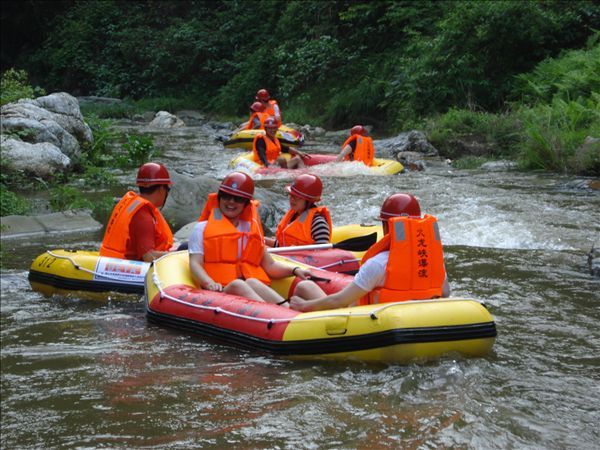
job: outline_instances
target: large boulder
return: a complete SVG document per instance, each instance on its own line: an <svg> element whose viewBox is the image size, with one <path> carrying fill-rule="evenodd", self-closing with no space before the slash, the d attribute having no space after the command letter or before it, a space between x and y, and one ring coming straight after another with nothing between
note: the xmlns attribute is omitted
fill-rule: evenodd
<svg viewBox="0 0 600 450"><path fill-rule="evenodd" d="M50 142L44 142L36 144L32 144L15 139L9 138L1 136L1 155L3 162L3 170L12 171L23 171L45 179L51 178L57 173L64 171L70 164L70 158L61 152L59 148Z"/></svg>
<svg viewBox="0 0 600 450"><path fill-rule="evenodd" d="M386 139L374 141L374 145L378 156L385 158L398 158L404 152L411 152L418 153L426 157L435 157L439 156L439 152L427 139L423 132L416 130L412 130L400 134L394 137Z"/></svg>
<svg viewBox="0 0 600 450"><path fill-rule="evenodd" d="M166 111L160 111L156 113L154 118L149 125L150 127L161 128L179 128L187 126L181 119L174 115Z"/></svg>
<svg viewBox="0 0 600 450"><path fill-rule="evenodd" d="M191 177L171 172L173 183L172 189L162 212L175 230L189 223L197 220L201 213L209 193L217 191L220 184L219 180L204 176ZM261 204L259 210L263 224L267 229L275 226L285 211L276 205L285 203L285 198L260 187L255 188L255 198L259 200Z"/></svg>
<svg viewBox="0 0 600 450"><path fill-rule="evenodd" d="M56 162L60 160L60 164L54 164L54 170L27 170L39 176L43 173L50 175L60 168L65 169L73 162L77 161L81 155L81 146L85 143L93 143L92 131L84 121L77 100L69 94L60 92L37 98L36 100L24 99L2 106L0 113L1 120L0 125L3 136L13 141L18 141L24 144L34 144L34 146L18 145L14 142L10 142L10 151L5 152L3 147L2 155L8 162L9 167L25 167L26 171L30 160L24 159L17 162L16 158L33 157L34 160L51 160ZM55 155L56 149L67 158L62 158ZM43 154L36 156L31 153L40 150ZM22 151L13 151L18 146Z"/></svg>

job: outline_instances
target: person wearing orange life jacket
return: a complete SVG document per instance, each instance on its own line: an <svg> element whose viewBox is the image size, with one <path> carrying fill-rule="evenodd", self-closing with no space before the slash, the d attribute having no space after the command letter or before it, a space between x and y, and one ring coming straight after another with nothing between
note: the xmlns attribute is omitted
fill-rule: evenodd
<svg viewBox="0 0 600 450"><path fill-rule="evenodd" d="M384 237L370 248L364 256L359 271L356 275L354 281L338 292L328 296L313 289L312 297L293 296L290 300L290 308L300 311L312 311L375 303L428 299L450 296L450 290L444 265L442 247L436 219L428 214L422 217L419 204L415 197L409 194L398 193L390 196L384 201L380 211L380 217L383 225Z"/></svg>
<svg viewBox="0 0 600 450"><path fill-rule="evenodd" d="M265 113L265 108L263 104L257 101L250 106L250 116L248 121L243 123L236 129L232 132L235 133L244 130L264 129L264 121L270 116Z"/></svg>
<svg viewBox="0 0 600 450"><path fill-rule="evenodd" d="M299 150L290 148L282 145L276 135L278 127L276 120L271 116L264 121L265 134L257 134L253 141L253 160L258 163L266 167L278 167L292 169L305 168L303 158L309 158L310 156ZM282 152L286 153L295 154L289 160L281 155Z"/></svg>
<svg viewBox="0 0 600 450"><path fill-rule="evenodd" d="M257 91L255 99L263 104L265 108L265 113L270 116L274 117L279 127L282 125L282 118L280 109L278 104L276 100L271 98L269 92L265 89L261 89Z"/></svg>
<svg viewBox="0 0 600 450"><path fill-rule="evenodd" d="M173 233L159 210L165 203L171 188L172 182L165 166L159 163L150 162L142 165L137 172L136 184L139 188L139 194L132 191L127 192L115 207L109 219L99 253L102 256L150 262L171 250L173 246Z"/></svg>
<svg viewBox="0 0 600 450"><path fill-rule="evenodd" d="M311 174L302 174L294 180L293 185L285 187L289 194L290 208L279 223L276 232L275 238L265 238L266 244L274 247L283 246L291 246L330 243L332 224L329 211L325 206L317 206L316 202L320 200L322 193L322 182L318 176Z"/></svg>
<svg viewBox="0 0 600 450"><path fill-rule="evenodd" d="M207 290L223 292L269 303L284 304L286 300L269 287L270 280L293 276L306 280L311 274L309 270L297 267L291 267L274 260L265 248L262 224L258 212L258 201L253 200L254 190L254 183L248 174L240 172L232 172L224 178L217 193L210 193L198 222L191 232L189 242L189 262L192 276L197 286ZM297 286L296 293L303 295L302 289Z"/></svg>
<svg viewBox="0 0 600 450"><path fill-rule="evenodd" d="M368 166L372 166L375 154L372 140L373 139L367 136L367 130L361 125L356 125L351 130L351 136L343 143L341 151L336 159L337 162L346 161L360 161Z"/></svg>

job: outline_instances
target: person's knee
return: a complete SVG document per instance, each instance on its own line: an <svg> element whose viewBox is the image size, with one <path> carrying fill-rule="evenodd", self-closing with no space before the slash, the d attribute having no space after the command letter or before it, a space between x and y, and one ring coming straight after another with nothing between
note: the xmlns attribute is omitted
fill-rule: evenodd
<svg viewBox="0 0 600 450"><path fill-rule="evenodd" d="M245 280L245 283L249 286L254 289L257 288L259 288L264 285L263 284L261 281L255 278L250 278Z"/></svg>
<svg viewBox="0 0 600 450"><path fill-rule="evenodd" d="M244 294L248 288L245 281L243 280L237 279L232 281L228 284L224 290L227 293L235 294L239 295L240 294Z"/></svg>

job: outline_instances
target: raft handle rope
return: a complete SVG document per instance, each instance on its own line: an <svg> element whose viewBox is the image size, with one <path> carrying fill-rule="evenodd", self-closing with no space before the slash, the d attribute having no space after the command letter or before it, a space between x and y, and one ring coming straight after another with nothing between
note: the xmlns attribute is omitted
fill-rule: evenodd
<svg viewBox="0 0 600 450"><path fill-rule="evenodd" d="M273 325L279 323L309 321L316 319L335 317L356 317L367 316L373 320L378 320L377 314L386 309L396 306L400 303L454 301L464 299L451 299L443 300L439 299L406 301L382 304L382 306L376 309L362 313L358 312L334 312L311 315L308 317L294 317L277 319L275 318L263 318L250 316L237 313L217 307L195 304L183 301L166 293L163 288L158 273L158 266L156 263L166 256L165 254L154 262L154 271L152 275L152 279L159 292L161 299L166 298L176 303L193 308L211 311L215 312L216 314L221 313L234 317L267 324L268 329L271 329Z"/></svg>
<svg viewBox="0 0 600 450"><path fill-rule="evenodd" d="M94 270L91 270L81 266L74 261L72 257L62 255L58 255L47 249L46 253L55 258L68 260L74 267L74 268L102 278L118 282L122 282L123 280L121 278L99 273Z"/></svg>

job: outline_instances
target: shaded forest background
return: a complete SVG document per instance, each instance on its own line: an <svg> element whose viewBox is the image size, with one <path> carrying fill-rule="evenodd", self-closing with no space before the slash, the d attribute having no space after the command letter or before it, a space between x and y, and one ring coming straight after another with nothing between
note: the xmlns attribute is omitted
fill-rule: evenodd
<svg viewBox="0 0 600 450"><path fill-rule="evenodd" d="M75 95L96 95L127 99L133 103L148 99L163 99L163 103L237 117L245 116L258 88L267 88L284 109L284 120L345 129L357 123L371 124L378 133L391 133L417 127L428 130L429 138L448 156L456 156L450 137L475 136L491 144L493 156L518 156L526 167L597 174L600 164L596 147L577 154L587 136L598 136L600 101L600 6L594 1L301 1L187 1L179 0L145 1L3 0L1 72L14 68L27 71L30 82L50 92L65 91ZM522 144L523 154L514 155L515 143Z"/></svg>

